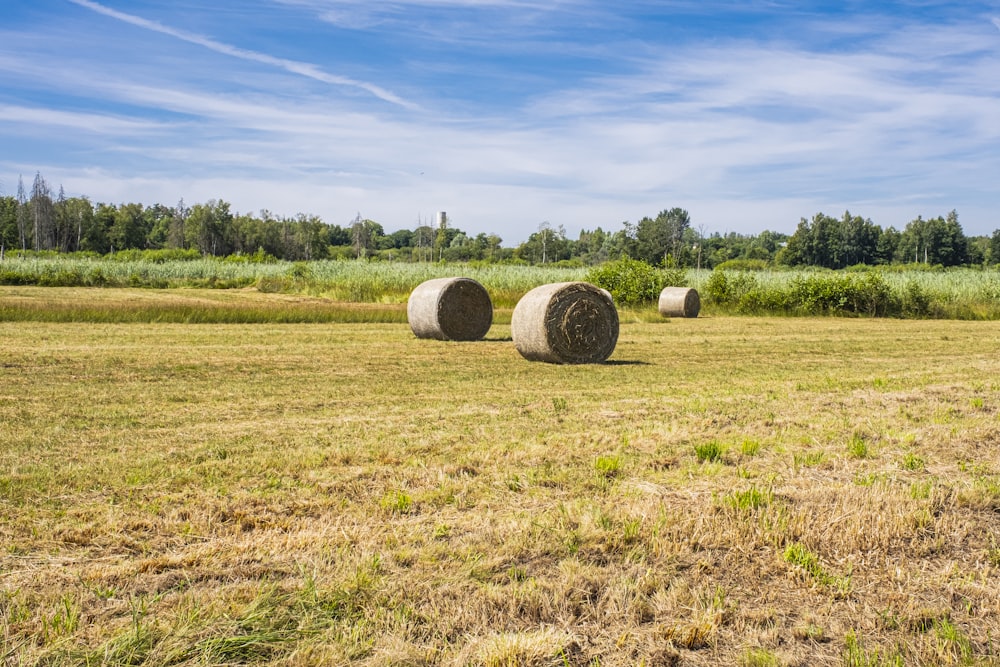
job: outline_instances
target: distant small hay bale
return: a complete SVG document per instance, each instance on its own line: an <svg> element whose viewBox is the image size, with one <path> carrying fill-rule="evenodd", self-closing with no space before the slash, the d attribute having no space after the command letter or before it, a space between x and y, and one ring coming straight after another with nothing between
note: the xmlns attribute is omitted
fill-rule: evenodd
<svg viewBox="0 0 1000 667"><path fill-rule="evenodd" d="M606 291L586 282L566 282L542 285L526 293L516 305L511 320L512 338L519 353L528 360L568 364L601 363L608 359L614 350L619 334L619 317L613 301Z"/></svg>
<svg viewBox="0 0 1000 667"><path fill-rule="evenodd" d="M469 278L454 277L433 279L423 282L412 291L407 304L407 317L412 331L419 338L459 341L481 340L491 328L493 316L493 306L489 294L479 282Z"/></svg>
<svg viewBox="0 0 1000 667"><path fill-rule="evenodd" d="M662 316L668 317L696 318L700 310L700 298L696 290L683 287L666 287L661 292L658 303L658 310Z"/></svg>

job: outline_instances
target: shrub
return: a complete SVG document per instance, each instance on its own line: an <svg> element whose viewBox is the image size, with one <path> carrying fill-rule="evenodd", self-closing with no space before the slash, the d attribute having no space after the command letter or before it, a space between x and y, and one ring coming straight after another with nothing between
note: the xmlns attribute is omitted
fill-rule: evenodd
<svg viewBox="0 0 1000 667"><path fill-rule="evenodd" d="M287 272L288 277L295 281L304 282L312 281L314 277L312 269L307 262L300 261L294 263Z"/></svg>
<svg viewBox="0 0 1000 667"><path fill-rule="evenodd" d="M793 280L791 286L790 302L795 309L814 314L831 313L853 313L874 316L884 316L890 312L892 301L890 288L879 272L871 272L862 274L849 273L812 275Z"/></svg>
<svg viewBox="0 0 1000 667"><path fill-rule="evenodd" d="M686 286L685 271L676 269L666 270L658 269L643 261L623 256L621 259L603 264L590 270L585 277L587 281L610 292L616 303L620 305L637 305L656 301L665 286Z"/></svg>
<svg viewBox="0 0 1000 667"><path fill-rule="evenodd" d="M903 290L901 309L904 316L917 318L926 317L930 311L930 297L926 289L913 280L909 280L906 284Z"/></svg>
<svg viewBox="0 0 1000 667"><path fill-rule="evenodd" d="M48 271L42 274L39 279L38 284L41 286L49 286L72 287L86 285L84 277L81 271L73 269L61 269L63 270Z"/></svg>
<svg viewBox="0 0 1000 667"><path fill-rule="evenodd" d="M720 305L731 306L749 305L760 300L759 295L754 296L754 292L759 292L759 284L755 276L742 272L728 272L723 269L717 269L712 272L705 286L705 295L710 302Z"/></svg>

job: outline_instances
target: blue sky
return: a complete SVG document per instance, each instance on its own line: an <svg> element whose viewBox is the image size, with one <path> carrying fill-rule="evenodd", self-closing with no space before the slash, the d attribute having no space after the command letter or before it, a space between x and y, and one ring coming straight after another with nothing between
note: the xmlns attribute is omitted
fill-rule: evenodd
<svg viewBox="0 0 1000 667"><path fill-rule="evenodd" d="M15 195L19 175L29 188L36 172L69 196L89 196L94 202L195 203L222 198L237 212L309 213L345 226L359 213L391 231L433 221L436 211L446 210L454 225L470 233L495 232L510 246L522 241L543 222L564 226L569 236L600 226L609 231L676 205L689 210L694 227L710 232L793 231L799 219L820 211L838 217L846 210L900 230L915 216L933 217L955 209L967 234L989 234L1000 225L1000 1L815 2L782 0L599 1L595 0L220 0L209 4L188 0L14 0L5 4L0 29L0 194Z"/></svg>

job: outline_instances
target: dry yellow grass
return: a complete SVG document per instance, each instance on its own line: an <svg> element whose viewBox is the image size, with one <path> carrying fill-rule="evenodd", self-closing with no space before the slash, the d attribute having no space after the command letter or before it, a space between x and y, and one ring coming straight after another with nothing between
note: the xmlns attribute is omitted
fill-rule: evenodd
<svg viewBox="0 0 1000 667"><path fill-rule="evenodd" d="M998 664L1000 621L1000 330L995 323L703 318L650 324L626 323L609 364L581 367L534 364L521 359L502 325L476 344L417 340L405 324L277 325L0 323L0 655L8 664L94 664L647 665Z"/></svg>

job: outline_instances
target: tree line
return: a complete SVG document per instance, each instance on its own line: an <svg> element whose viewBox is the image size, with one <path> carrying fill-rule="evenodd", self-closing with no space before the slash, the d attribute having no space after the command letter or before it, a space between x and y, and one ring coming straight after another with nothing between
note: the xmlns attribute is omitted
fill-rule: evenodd
<svg viewBox="0 0 1000 667"><path fill-rule="evenodd" d="M544 222L523 243L505 248L499 235L483 233L472 236L446 222L434 226L419 220L417 226L388 233L381 224L360 215L346 225L328 224L315 215L277 216L263 209L258 215L233 212L230 204L219 199L187 206L182 199L175 206L93 203L86 197L66 197L62 186L55 195L41 174L36 174L29 192L19 178L16 196L0 196L0 252L16 251L88 252L102 255L124 250L179 250L214 256L244 255L293 261L325 259L368 258L395 261L473 261L586 266L624 257L643 260L651 265L684 268L713 268L724 263L747 266L813 266L837 269L855 265L914 263L947 266L1000 264L1000 228L988 236L966 237L954 211L928 220L918 216L902 230L883 228L864 218L846 212L838 219L821 213L800 221L793 235L763 230L760 234L710 233L693 226L687 210L675 207L632 223L625 220L616 231L582 230L576 239L568 237L564 227Z"/></svg>

